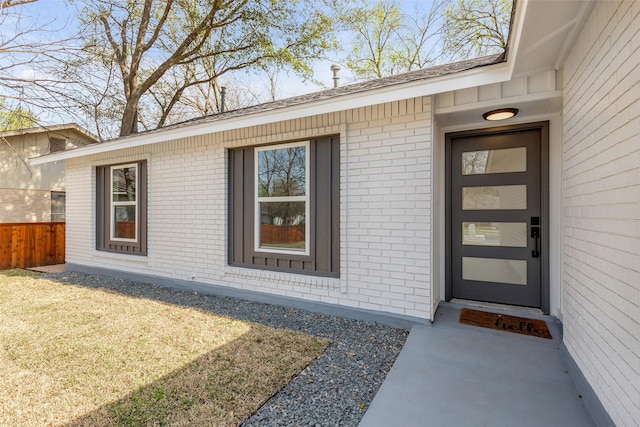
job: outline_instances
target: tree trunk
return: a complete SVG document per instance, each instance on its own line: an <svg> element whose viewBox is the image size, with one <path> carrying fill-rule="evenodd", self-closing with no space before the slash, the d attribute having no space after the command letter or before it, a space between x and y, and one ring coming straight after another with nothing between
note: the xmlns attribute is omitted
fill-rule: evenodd
<svg viewBox="0 0 640 427"><path fill-rule="evenodd" d="M138 133L138 111L139 97L128 99L124 109L121 123L120 138L128 135Z"/></svg>

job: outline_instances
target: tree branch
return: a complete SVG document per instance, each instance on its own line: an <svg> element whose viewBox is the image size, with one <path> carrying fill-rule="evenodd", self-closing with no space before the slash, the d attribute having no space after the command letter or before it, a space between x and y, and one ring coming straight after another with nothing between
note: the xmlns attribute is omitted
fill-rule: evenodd
<svg viewBox="0 0 640 427"><path fill-rule="evenodd" d="M32 3L38 0L0 0L0 10L24 4Z"/></svg>

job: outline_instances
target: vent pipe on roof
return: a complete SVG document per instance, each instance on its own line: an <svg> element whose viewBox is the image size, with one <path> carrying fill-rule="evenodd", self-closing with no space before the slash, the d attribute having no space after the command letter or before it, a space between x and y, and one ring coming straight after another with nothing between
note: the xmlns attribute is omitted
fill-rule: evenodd
<svg viewBox="0 0 640 427"><path fill-rule="evenodd" d="M341 68L339 65L335 64L334 63L331 67L331 71L333 72L334 88L338 87L339 84L338 83L340 78L338 74Z"/></svg>
<svg viewBox="0 0 640 427"><path fill-rule="evenodd" d="M225 101L226 87L221 87L220 90L221 97L220 106L220 113L224 113L225 111Z"/></svg>

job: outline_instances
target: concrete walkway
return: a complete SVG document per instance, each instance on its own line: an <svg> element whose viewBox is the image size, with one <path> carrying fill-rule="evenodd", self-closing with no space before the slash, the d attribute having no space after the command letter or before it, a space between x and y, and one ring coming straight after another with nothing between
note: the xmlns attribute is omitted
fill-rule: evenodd
<svg viewBox="0 0 640 427"><path fill-rule="evenodd" d="M65 264L55 264L57 265L52 265L36 267L28 268L28 270L44 273L61 273L65 271Z"/></svg>
<svg viewBox="0 0 640 427"><path fill-rule="evenodd" d="M561 325L550 318L545 318L553 336L552 340L458 324L460 307L448 303L437 310L435 322L430 326L414 326L401 353L360 424L361 427L415 426L444 426L457 427L492 426L526 427L530 426L589 427L595 425L585 408L567 371L558 349L562 341ZM529 316L517 313L509 313L525 317Z"/></svg>

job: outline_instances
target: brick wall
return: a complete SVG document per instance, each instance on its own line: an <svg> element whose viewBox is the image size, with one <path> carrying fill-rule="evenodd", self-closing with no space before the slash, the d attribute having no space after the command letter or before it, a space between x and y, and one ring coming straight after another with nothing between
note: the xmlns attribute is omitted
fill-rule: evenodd
<svg viewBox="0 0 640 427"><path fill-rule="evenodd" d="M431 98L425 97L265 125L177 140L67 161L67 262L195 281L398 314L426 319L430 317L430 270ZM339 133L341 140L341 258L340 279L326 278L231 267L227 265L227 150L236 147L295 140ZM95 166L141 159L148 160L148 257L101 253L95 250Z"/></svg>
<svg viewBox="0 0 640 427"><path fill-rule="evenodd" d="M565 97L564 107L563 186L564 221L563 252L563 301L565 340L568 349L617 426L640 426L640 83L640 2L601 1L596 5L565 65L564 74Z"/></svg>

